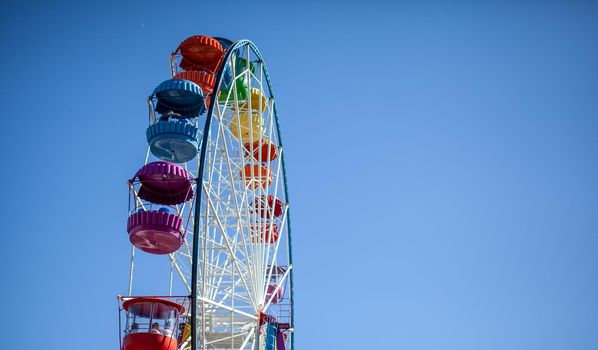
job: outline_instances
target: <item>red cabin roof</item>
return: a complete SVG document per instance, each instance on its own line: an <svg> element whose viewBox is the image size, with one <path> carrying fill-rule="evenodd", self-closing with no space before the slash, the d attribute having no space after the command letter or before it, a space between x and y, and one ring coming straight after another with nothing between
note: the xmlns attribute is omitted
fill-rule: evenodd
<svg viewBox="0 0 598 350"><path fill-rule="evenodd" d="M137 298L129 299L123 303L123 308L128 312L130 307L139 304L146 303L148 304L137 308L133 311L132 311L135 315L149 318L152 313L152 304L154 305L154 309L153 314L155 318L157 314L159 318L167 318L169 313L173 307L177 309L179 313L183 313L184 307L177 303L172 301L159 298L151 297L139 297Z"/></svg>

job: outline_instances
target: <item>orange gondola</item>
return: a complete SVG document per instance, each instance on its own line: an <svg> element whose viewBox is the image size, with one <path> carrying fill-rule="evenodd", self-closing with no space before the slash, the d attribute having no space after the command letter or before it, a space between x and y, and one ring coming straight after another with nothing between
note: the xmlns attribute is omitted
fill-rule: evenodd
<svg viewBox="0 0 598 350"><path fill-rule="evenodd" d="M183 41L174 53L180 52L182 59L180 65L181 68L185 70L206 70L213 73L217 67L224 54L224 50L221 45L217 40L207 36L192 36Z"/></svg>
<svg viewBox="0 0 598 350"><path fill-rule="evenodd" d="M269 167L258 164L251 165L247 164L240 172L241 176L245 181L246 186L252 189L256 189L260 187L265 188L272 183L273 177L272 171Z"/></svg>
<svg viewBox="0 0 598 350"><path fill-rule="evenodd" d="M213 91L215 80L214 76L212 73L205 71L188 70L177 73L174 77L174 79L181 79L193 81L195 83L200 86L204 94L204 95L211 94Z"/></svg>

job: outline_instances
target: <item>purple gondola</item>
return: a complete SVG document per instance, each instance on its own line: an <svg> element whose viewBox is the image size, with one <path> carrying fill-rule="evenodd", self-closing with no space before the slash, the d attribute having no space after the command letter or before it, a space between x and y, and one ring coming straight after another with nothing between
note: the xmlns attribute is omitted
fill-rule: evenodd
<svg viewBox="0 0 598 350"><path fill-rule="evenodd" d="M149 211L140 211L133 214L129 217L127 225L127 230L129 234L129 239L134 246L146 252L153 254L168 254L176 251L181 246L183 239L181 232L182 222L182 218L176 215L163 210L153 210Z"/></svg>
<svg viewBox="0 0 598 350"><path fill-rule="evenodd" d="M138 171L135 176L141 184L138 194L140 198L156 204L167 205L175 205L184 203L192 198L193 192L188 174L183 168L173 163L159 161L147 164Z"/></svg>

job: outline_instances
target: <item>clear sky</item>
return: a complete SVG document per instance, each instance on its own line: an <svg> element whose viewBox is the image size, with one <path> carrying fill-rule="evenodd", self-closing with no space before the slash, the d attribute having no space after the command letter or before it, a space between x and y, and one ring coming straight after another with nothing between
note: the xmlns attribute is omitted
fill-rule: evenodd
<svg viewBox="0 0 598 350"><path fill-rule="evenodd" d="M126 238L127 181L145 160L146 97L168 74L168 55L185 37L196 34L252 39L261 49L273 79L287 158L294 237L297 349L406 349L412 350L598 349L598 5L589 1L505 2L248 1L2 1L0 14L2 127L1 205L1 277L3 349L118 349L115 295L126 293L130 244Z"/></svg>

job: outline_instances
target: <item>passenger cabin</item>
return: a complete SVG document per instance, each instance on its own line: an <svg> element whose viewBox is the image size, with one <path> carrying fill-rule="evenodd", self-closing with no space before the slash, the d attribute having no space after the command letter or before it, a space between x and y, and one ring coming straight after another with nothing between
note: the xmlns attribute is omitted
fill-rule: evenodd
<svg viewBox="0 0 598 350"><path fill-rule="evenodd" d="M176 350L178 347L177 339L179 330L178 323L180 315L184 310L183 306L173 301L151 297L138 297L127 300L123 303L123 307L126 312L126 324L123 337L122 350Z"/></svg>

